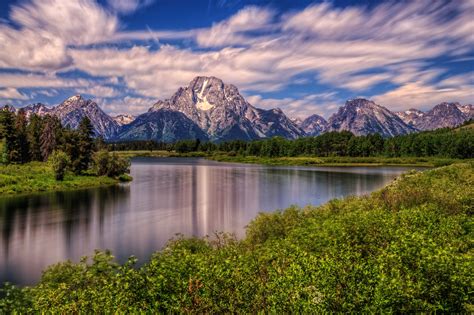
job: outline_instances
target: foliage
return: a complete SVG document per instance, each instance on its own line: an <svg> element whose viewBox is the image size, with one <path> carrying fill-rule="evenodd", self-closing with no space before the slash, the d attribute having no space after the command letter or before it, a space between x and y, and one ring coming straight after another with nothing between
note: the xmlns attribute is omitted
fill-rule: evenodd
<svg viewBox="0 0 474 315"><path fill-rule="evenodd" d="M474 277L472 273L474 262L472 249L474 196L474 163L463 163L426 171L406 174L385 188L368 196L334 200L322 206L302 208L292 207L284 211L262 214L249 224L246 238L238 242L230 235L220 234L204 239L187 239L180 237L172 241L140 268L135 267L136 258L132 258L124 264L117 264L109 252L97 252L89 263L85 259L78 263L67 262L52 266L46 270L40 282L34 287L13 290L7 286L7 292L13 292L0 300L4 312L55 313L112 313L141 312L184 313L332 313L394 313L435 312L464 313L472 311Z"/></svg>
<svg viewBox="0 0 474 315"><path fill-rule="evenodd" d="M62 151L58 150L57 151L53 151L48 160L48 161L52 166L53 170L55 174L55 179L59 181L63 180L66 172L66 168L70 165L70 160L67 154Z"/></svg>
<svg viewBox="0 0 474 315"><path fill-rule="evenodd" d="M297 157L301 156L310 157L385 157L389 158L408 157L430 157L460 159L474 158L474 128L463 128L457 129L441 129L398 136L391 138L383 138L377 134L372 134L364 136L356 136L347 131L337 132L330 132L314 137L305 137L292 140L288 140L280 137L251 141L236 140L218 143L204 142L197 140L185 140L174 143L131 142L115 143L109 144L109 149L114 151L141 150L173 150L181 154L188 154L192 152L201 152L205 154L224 153L229 156L252 156L269 158L286 157Z"/></svg>
<svg viewBox="0 0 474 315"><path fill-rule="evenodd" d="M130 166L130 162L129 160L112 153L112 154L105 150L100 150L94 154L93 161L94 165L97 175L102 176L117 177L123 174L129 173Z"/></svg>
<svg viewBox="0 0 474 315"><path fill-rule="evenodd" d="M49 156L59 145L61 134L61 130L62 126L58 118L54 116L46 116L43 129L41 134L40 139L41 154L44 161L48 161L47 160Z"/></svg>
<svg viewBox="0 0 474 315"><path fill-rule="evenodd" d="M92 160L92 157L94 149L94 144L93 137L94 133L93 131L93 127L89 118L85 116L81 121L79 125L77 133L78 147L78 155L76 159L72 161L74 173L79 174L88 169Z"/></svg>

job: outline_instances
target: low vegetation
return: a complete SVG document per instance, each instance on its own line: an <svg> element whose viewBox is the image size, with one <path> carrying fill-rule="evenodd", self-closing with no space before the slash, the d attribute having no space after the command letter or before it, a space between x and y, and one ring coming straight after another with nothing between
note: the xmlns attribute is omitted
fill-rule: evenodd
<svg viewBox="0 0 474 315"><path fill-rule="evenodd" d="M60 190L68 190L100 186L111 185L117 183L117 179L104 176L95 176L95 174L87 175L88 174L76 175L70 171L65 171L63 180L57 180L57 176L51 163L37 162L32 162L21 165L15 164L0 166L0 196L6 195L31 193L40 192Z"/></svg>
<svg viewBox="0 0 474 315"><path fill-rule="evenodd" d="M267 157L249 156L222 154L215 154L206 157L217 161L224 162L247 163L268 165L309 166L411 166L434 167L444 166L465 161L465 160L447 158L427 157L401 157L397 158L381 157L307 157L303 156L297 157Z"/></svg>
<svg viewBox="0 0 474 315"><path fill-rule="evenodd" d="M273 213L261 214L248 225L246 237L241 241L223 233L204 239L175 239L138 269L133 257L123 264L117 264L110 252L98 252L89 260L85 258L80 263L66 262L49 267L38 284L32 287L18 288L8 284L3 287L0 302L0 312L37 313L100 313L149 312L178 313L318 313L346 312L369 313L404 313L427 312L469 313L474 311L474 275L473 227L474 199L474 163L469 162L403 175L387 187L368 196L334 200L320 207L291 208Z"/></svg>

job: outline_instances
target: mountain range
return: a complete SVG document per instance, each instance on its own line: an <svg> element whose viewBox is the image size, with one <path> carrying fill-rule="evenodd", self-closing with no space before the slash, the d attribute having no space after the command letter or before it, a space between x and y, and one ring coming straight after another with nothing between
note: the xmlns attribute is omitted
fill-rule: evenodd
<svg viewBox="0 0 474 315"><path fill-rule="evenodd" d="M315 113L305 119L291 119L279 108L266 110L253 106L242 96L234 85L225 83L216 77L197 76L185 87L181 87L169 99L157 101L146 113L136 116L126 114L112 117L105 113L94 101L85 99L79 95L74 95L55 107L48 107L40 103L32 104L23 108L28 118L31 114L43 115L56 115L64 125L76 129L83 117L88 117L91 121L96 135L112 141L152 140L169 142L186 139L197 139L214 141L241 140L252 140L279 136L290 139L306 136L315 136L325 132L347 130L357 135L377 133L387 137L446 127L455 127L474 117L474 105L463 105L456 103L441 103L426 112L415 109L398 112L394 112L369 100L360 98L347 101L342 107L327 120Z"/></svg>

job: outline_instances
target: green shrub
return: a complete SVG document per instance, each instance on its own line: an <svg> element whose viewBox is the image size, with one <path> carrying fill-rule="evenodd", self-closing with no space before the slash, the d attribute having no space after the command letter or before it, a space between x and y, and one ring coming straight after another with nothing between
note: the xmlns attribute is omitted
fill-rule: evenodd
<svg viewBox="0 0 474 315"><path fill-rule="evenodd" d="M128 159L121 157L116 154L112 154L105 150L101 150L97 152L93 155L94 168L97 175L102 176L106 175L110 177L120 177L121 175L128 174L130 170L130 162Z"/></svg>
<svg viewBox="0 0 474 315"><path fill-rule="evenodd" d="M70 164L70 160L67 154L62 151L57 150L53 152L50 156L48 160L51 164L53 168L55 175L55 179L59 181L63 181L65 173L67 168Z"/></svg>

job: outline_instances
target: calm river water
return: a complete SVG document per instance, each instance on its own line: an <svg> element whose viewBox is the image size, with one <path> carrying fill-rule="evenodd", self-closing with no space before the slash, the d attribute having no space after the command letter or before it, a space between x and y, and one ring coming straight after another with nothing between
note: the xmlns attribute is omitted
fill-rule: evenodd
<svg viewBox="0 0 474 315"><path fill-rule="evenodd" d="M178 232L188 236L205 236L217 231L233 232L239 237L244 236L244 226L260 212L285 208L294 204L304 206L309 204L318 205L334 198L368 193L385 185L408 168L398 167L328 167L324 168L292 167L282 167L221 163L195 158L135 158L132 162L131 174L134 179L131 183L111 187L65 192L58 192L16 197L0 198L0 282L8 281L18 284L32 284L39 280L42 270L48 265L69 259L76 261L82 256L91 254L96 249L110 249L121 262L133 254L143 263L153 252L159 250Z"/></svg>

